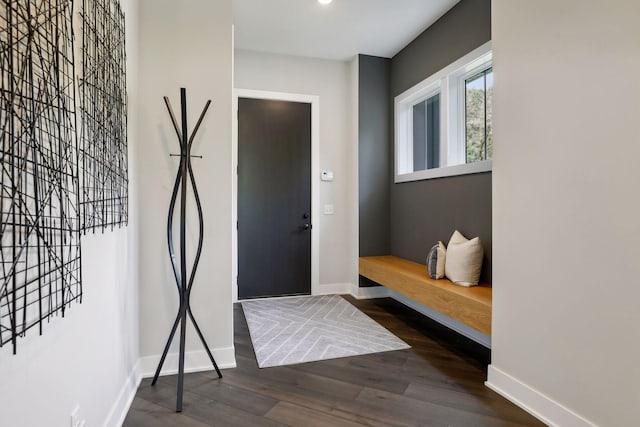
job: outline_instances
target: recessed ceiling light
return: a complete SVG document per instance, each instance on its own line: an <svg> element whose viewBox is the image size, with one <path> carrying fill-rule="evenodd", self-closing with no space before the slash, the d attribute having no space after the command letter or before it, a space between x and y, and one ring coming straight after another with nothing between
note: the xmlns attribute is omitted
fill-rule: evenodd
<svg viewBox="0 0 640 427"><path fill-rule="evenodd" d="M318 0L318 4L319 3L323 5L327 5L331 3L333 1L331 0Z"/></svg>

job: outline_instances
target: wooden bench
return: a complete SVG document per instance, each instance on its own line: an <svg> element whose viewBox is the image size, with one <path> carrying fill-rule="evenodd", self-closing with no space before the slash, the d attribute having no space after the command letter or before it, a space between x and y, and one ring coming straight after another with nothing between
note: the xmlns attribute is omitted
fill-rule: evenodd
<svg viewBox="0 0 640 427"><path fill-rule="evenodd" d="M427 273L426 266L393 256L376 256L372 257L360 257L359 262L359 274L404 296L454 319L486 335L491 335L491 320L492 290L490 286L485 284L469 288L456 285L446 279L435 280L430 278Z"/></svg>

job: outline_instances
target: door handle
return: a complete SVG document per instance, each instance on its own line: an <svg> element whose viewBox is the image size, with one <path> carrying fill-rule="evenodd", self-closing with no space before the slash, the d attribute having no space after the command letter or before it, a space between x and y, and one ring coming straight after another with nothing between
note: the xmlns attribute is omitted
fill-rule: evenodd
<svg viewBox="0 0 640 427"><path fill-rule="evenodd" d="M311 225L308 223L306 223L302 226L303 230L307 230L311 228Z"/></svg>

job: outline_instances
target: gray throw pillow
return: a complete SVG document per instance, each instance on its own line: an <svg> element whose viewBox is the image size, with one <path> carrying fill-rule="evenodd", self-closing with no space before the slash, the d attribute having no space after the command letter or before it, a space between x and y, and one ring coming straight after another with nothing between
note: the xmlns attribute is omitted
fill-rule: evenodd
<svg viewBox="0 0 640 427"><path fill-rule="evenodd" d="M426 262L427 264L428 275L433 279L441 279L445 277L446 248L440 240L437 244L432 247L428 254Z"/></svg>

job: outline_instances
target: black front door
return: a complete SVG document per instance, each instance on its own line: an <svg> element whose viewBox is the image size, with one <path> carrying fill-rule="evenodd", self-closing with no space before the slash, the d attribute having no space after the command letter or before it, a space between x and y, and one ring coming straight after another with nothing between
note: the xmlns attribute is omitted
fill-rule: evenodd
<svg viewBox="0 0 640 427"><path fill-rule="evenodd" d="M238 98L238 295L240 299L274 296L311 294L311 104L294 102Z"/></svg>

